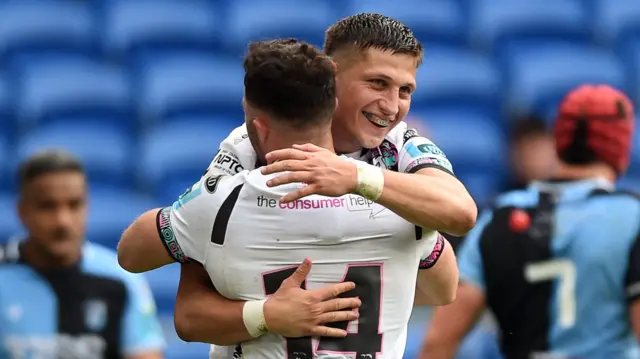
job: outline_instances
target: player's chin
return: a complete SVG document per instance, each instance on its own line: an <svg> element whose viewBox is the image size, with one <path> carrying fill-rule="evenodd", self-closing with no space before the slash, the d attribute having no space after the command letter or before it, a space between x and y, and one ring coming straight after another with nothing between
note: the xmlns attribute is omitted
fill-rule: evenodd
<svg viewBox="0 0 640 359"><path fill-rule="evenodd" d="M373 134L361 133L358 139L363 148L371 149L380 146L384 139L386 135L386 133L382 134Z"/></svg>

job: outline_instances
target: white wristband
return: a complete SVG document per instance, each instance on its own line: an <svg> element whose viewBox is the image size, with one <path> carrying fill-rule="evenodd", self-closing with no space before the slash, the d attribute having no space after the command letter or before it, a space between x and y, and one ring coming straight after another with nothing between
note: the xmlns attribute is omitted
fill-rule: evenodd
<svg viewBox="0 0 640 359"><path fill-rule="evenodd" d="M357 168L357 180L356 193L363 197L372 201L377 201L382 194L384 185L384 176L381 168L359 161L355 161Z"/></svg>
<svg viewBox="0 0 640 359"><path fill-rule="evenodd" d="M267 300L257 300L253 301L248 301L244 303L243 310L243 321L246 328L248 332L252 337L257 338L267 333L268 329L264 316L264 304Z"/></svg>

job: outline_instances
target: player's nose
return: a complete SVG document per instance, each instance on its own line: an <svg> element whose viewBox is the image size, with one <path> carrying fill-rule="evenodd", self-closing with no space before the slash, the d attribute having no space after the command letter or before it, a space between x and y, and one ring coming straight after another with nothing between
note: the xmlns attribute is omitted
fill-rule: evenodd
<svg viewBox="0 0 640 359"><path fill-rule="evenodd" d="M399 111L399 100L398 96L392 95L388 95L390 96L384 98L379 101L379 105L381 113L386 117L391 117L390 120L393 120Z"/></svg>

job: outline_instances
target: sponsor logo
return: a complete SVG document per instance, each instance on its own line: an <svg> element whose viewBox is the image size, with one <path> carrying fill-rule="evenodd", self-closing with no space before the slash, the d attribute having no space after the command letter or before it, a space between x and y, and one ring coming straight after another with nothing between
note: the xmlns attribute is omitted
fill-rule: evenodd
<svg viewBox="0 0 640 359"><path fill-rule="evenodd" d="M85 324L88 329L92 331L97 332L101 331L106 326L107 320L107 314L108 310L107 306L105 302L101 300L91 300L84 303L85 319Z"/></svg>
<svg viewBox="0 0 640 359"><path fill-rule="evenodd" d="M220 150L214 159L212 165L216 168L224 171L232 175L238 173L244 169L240 163L239 159L232 153L228 151L224 150Z"/></svg>
<svg viewBox="0 0 640 359"><path fill-rule="evenodd" d="M344 197L338 198L303 199L300 199L293 202L285 203L281 203L278 199L270 198L261 195L257 197L256 203L258 207L267 208L277 208L285 210L305 210L318 209L337 208L341 208L346 206Z"/></svg>
<svg viewBox="0 0 640 359"><path fill-rule="evenodd" d="M387 140L384 140L381 145L376 148L372 149L373 164L379 167L390 169L395 167L398 163L398 151L395 145Z"/></svg>
<svg viewBox="0 0 640 359"><path fill-rule="evenodd" d="M416 129L409 129L404 133L403 138L403 143L405 143L411 139L417 137L419 137L419 135Z"/></svg>
<svg viewBox="0 0 640 359"><path fill-rule="evenodd" d="M170 215L171 211L171 207L164 207L159 213L157 217L157 226L161 236L164 244L170 255L174 260L181 263L185 263L189 260L182 250L178 243L173 230L171 223Z"/></svg>
<svg viewBox="0 0 640 359"><path fill-rule="evenodd" d="M372 201L358 195L347 195L347 209L352 212L369 212L369 218L375 218L379 213L383 212L386 208Z"/></svg>
<svg viewBox="0 0 640 359"><path fill-rule="evenodd" d="M219 175L215 176L209 176L205 181L204 188L211 194L215 193L216 190L219 183L223 176L224 175Z"/></svg>

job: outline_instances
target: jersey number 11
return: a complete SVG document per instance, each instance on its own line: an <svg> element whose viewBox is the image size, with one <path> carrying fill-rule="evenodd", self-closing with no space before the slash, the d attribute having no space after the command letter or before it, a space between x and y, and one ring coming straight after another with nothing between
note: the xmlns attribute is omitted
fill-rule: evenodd
<svg viewBox="0 0 640 359"><path fill-rule="evenodd" d="M357 358L376 358L376 354L382 351L382 335L379 331L379 326L381 303L381 291L382 269L381 265L349 265L343 281L355 282L356 288L350 292L344 293L339 297L359 297L362 303L360 307L356 333L350 333L344 338L320 338L317 348L317 352L337 353L355 353ZM287 359L308 358L313 358L314 354L311 336L300 338L286 338L287 344ZM274 294L284 280L294 273L295 267L262 275L267 295ZM349 322L341 322L328 325L347 331ZM306 290L306 281L300 286Z"/></svg>

